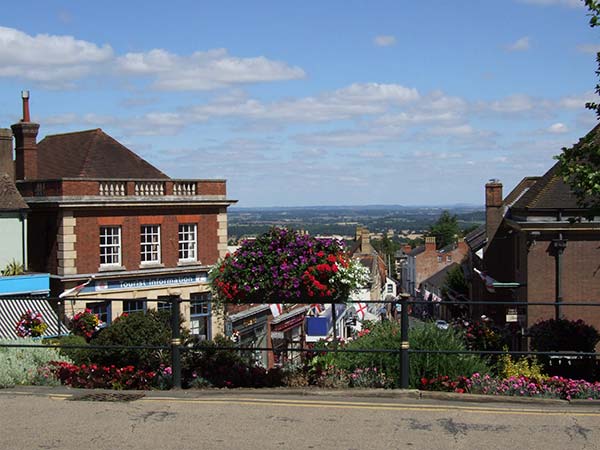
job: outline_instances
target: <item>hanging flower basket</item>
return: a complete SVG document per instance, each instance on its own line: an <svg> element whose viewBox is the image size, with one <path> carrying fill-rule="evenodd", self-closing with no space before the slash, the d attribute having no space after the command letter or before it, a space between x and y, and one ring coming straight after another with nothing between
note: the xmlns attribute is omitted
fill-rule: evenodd
<svg viewBox="0 0 600 450"><path fill-rule="evenodd" d="M252 240L245 240L234 253L226 255L211 272L211 282L213 290L220 300L237 303L326 303L347 301L350 293L368 283L368 272L364 267L349 258L341 241L330 239L319 239L289 229L276 227Z"/></svg>

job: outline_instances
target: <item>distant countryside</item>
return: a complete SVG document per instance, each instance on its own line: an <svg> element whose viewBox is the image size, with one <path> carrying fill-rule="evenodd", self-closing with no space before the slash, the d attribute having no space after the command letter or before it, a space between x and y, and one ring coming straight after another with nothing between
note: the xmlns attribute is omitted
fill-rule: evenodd
<svg viewBox="0 0 600 450"><path fill-rule="evenodd" d="M332 235L349 238L354 237L357 226L366 227L374 237L385 235L389 238L401 242L411 241L419 238L438 220L444 211L448 211L451 215L456 216L459 227L463 230L470 230L485 222L484 206L468 205L430 206L371 205L369 206L324 206L302 207L241 208L231 207L228 212L228 234L230 243L234 244L241 239L263 233L273 226L283 226L306 231L311 235L332 236Z"/></svg>

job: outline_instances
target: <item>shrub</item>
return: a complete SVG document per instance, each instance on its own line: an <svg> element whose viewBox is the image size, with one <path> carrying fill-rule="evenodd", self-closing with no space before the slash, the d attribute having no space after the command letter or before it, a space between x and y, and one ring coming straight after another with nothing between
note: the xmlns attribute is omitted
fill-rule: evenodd
<svg viewBox="0 0 600 450"><path fill-rule="evenodd" d="M58 349L59 353L70 360L75 364L90 364L90 349L86 348L68 348L60 347ZM71 335L67 335L56 338L46 339L43 341L49 344L65 346L77 346L88 347L88 344L86 340L83 336Z"/></svg>
<svg viewBox="0 0 600 450"><path fill-rule="evenodd" d="M410 368L409 383L411 387L415 388L419 387L422 378L433 379L443 375L453 379L463 376L470 376L474 373L479 372L486 373L490 370L485 359L477 355L463 354L442 354L412 353L410 357ZM434 350L465 351L466 347L461 333L451 328L442 331L433 322L428 322L420 326L416 326L410 330L409 337L410 348L416 350Z"/></svg>
<svg viewBox="0 0 600 450"><path fill-rule="evenodd" d="M182 361L182 374L184 387L190 387L202 380L202 386L210 385L216 387L257 387L278 386L282 385L283 372L279 369L268 370L258 366L252 362L250 355L243 357L230 340L219 335L214 341L200 341L201 349L195 348L184 351Z"/></svg>
<svg viewBox="0 0 600 450"><path fill-rule="evenodd" d="M111 325L103 329L91 339L90 344L101 346L170 346L171 335L170 320L170 311L160 311L150 310L144 313L138 312L122 316L114 320ZM118 367L133 366L139 369L155 369L161 364L168 364L170 359L170 351L165 349L90 349L89 354L90 360L99 365L109 366L113 365Z"/></svg>
<svg viewBox="0 0 600 450"><path fill-rule="evenodd" d="M400 366L400 357L398 353L383 353L344 352L336 353L329 352L315 356L311 362L312 370L316 378L321 377L320 371L332 372L330 365L348 372L353 372L357 369L375 368L381 373L387 374L395 380L395 384L399 384ZM357 339L338 345L347 350L372 349L400 349L401 342L400 337L400 325L391 321L367 323L363 324L364 330ZM315 348L330 348L333 343L327 342L318 342Z"/></svg>
<svg viewBox="0 0 600 450"><path fill-rule="evenodd" d="M515 361L510 355L506 354L500 356L497 366L498 368L497 372L499 377L505 379L513 377L524 377L537 380L540 380L547 377L547 375L543 373L543 365L539 363L535 356L529 358L525 357L522 357Z"/></svg>
<svg viewBox="0 0 600 450"><path fill-rule="evenodd" d="M459 320L453 323L452 327L462 331L465 345L468 350L501 350L503 346L503 337L499 330L492 326L488 321L480 320Z"/></svg>
<svg viewBox="0 0 600 450"><path fill-rule="evenodd" d="M564 351L587 352L594 352L595 346L600 340L600 335L596 329L592 326L587 324L582 320L573 321L565 319L549 319L537 323L530 327L529 332L531 339L531 346L534 350L541 351Z"/></svg>
<svg viewBox="0 0 600 450"><path fill-rule="evenodd" d="M23 312L15 328L16 332L19 337L41 337L48 327L41 313L28 310Z"/></svg>
<svg viewBox="0 0 600 450"><path fill-rule="evenodd" d="M9 387L16 385L56 385L58 382L47 369L48 366L51 361L61 361L70 362L70 360L59 353L57 349L40 346L38 347L0 347L0 388ZM35 344L40 345L40 342L32 339L20 339L18 340L1 340L0 344Z"/></svg>

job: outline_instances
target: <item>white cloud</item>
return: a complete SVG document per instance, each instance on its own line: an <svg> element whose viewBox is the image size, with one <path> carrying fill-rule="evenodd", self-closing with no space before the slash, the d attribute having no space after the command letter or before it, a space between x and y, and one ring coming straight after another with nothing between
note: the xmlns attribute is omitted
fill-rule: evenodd
<svg viewBox="0 0 600 450"><path fill-rule="evenodd" d="M346 119L368 115L384 113L390 106L397 106L410 104L416 102L420 97L416 89L395 84L357 83L340 89L315 96L265 103L253 99L241 98L237 96L230 98L221 98L212 103L194 107L189 110L189 116L200 121L207 120L213 117L221 117L228 116L245 118L249 120L265 120L281 122L323 122Z"/></svg>
<svg viewBox="0 0 600 450"><path fill-rule="evenodd" d="M555 134L561 134L566 133L569 131L568 127L564 124L559 122L559 123L552 124L551 126L546 129L547 132Z"/></svg>
<svg viewBox="0 0 600 450"><path fill-rule="evenodd" d="M385 158L385 153L381 151L363 151L359 153L360 158L371 159L378 159Z"/></svg>
<svg viewBox="0 0 600 450"><path fill-rule="evenodd" d="M76 39L72 36L40 34L33 36L12 28L0 27L0 60L2 64L0 71L0 76L9 77L20 77L30 80L44 82L70 83L74 80L90 73L94 65L105 63L113 59L113 50L109 45L99 46L93 43Z"/></svg>
<svg viewBox="0 0 600 450"><path fill-rule="evenodd" d="M526 36L519 39L513 43L507 46L507 50L510 51L525 51L530 49L530 41L529 37Z"/></svg>
<svg viewBox="0 0 600 450"><path fill-rule="evenodd" d="M392 46L396 44L396 40L395 36L389 35L378 35L380 36L376 36L373 40L374 44L381 47L385 47Z"/></svg>
<svg viewBox="0 0 600 450"><path fill-rule="evenodd" d="M153 86L160 90L207 90L239 84L298 79L305 77L305 73L301 68L289 66L283 62L270 60L262 56L250 58L241 58L230 56L226 49L217 49L204 52L196 52L188 56L180 56L161 49L155 49L144 53L128 53L117 59L117 69L120 73L128 75L138 75L156 77Z"/></svg>
<svg viewBox="0 0 600 450"><path fill-rule="evenodd" d="M530 96L522 94L514 94L505 98L489 102L483 107L494 112L503 113L514 113L534 110L535 106L539 106L535 100Z"/></svg>

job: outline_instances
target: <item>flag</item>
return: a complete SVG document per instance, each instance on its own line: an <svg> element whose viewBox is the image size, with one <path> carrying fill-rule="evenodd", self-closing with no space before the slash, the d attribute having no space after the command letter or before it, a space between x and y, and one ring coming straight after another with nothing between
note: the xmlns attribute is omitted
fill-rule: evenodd
<svg viewBox="0 0 600 450"><path fill-rule="evenodd" d="M273 317L277 317L282 314L283 308L283 304L270 304L270 307Z"/></svg>
<svg viewBox="0 0 600 450"><path fill-rule="evenodd" d="M90 277L86 282L72 288L66 290L59 295L59 298L61 298L69 296L77 296L84 287L86 286L92 281L93 277Z"/></svg>
<svg viewBox="0 0 600 450"><path fill-rule="evenodd" d="M356 312L360 319L363 321L367 312L368 305L365 303L359 302L355 304L355 306Z"/></svg>
<svg viewBox="0 0 600 450"><path fill-rule="evenodd" d="M308 312L314 316L319 316L319 315L323 310L324 312L324 306L321 304L311 304Z"/></svg>
<svg viewBox="0 0 600 450"><path fill-rule="evenodd" d="M488 275L484 272L481 271L476 268L474 268L474 270L480 277L484 283L486 288L488 292L493 293L495 293L495 289L493 285L497 282L495 279Z"/></svg>

